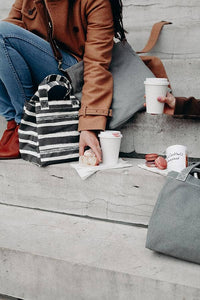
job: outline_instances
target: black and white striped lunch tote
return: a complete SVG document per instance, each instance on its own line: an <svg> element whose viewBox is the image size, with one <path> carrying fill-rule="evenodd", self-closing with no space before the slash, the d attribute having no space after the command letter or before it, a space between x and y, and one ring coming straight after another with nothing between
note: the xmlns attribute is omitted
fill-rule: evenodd
<svg viewBox="0 0 200 300"><path fill-rule="evenodd" d="M23 116L18 133L19 135L19 139L20 151L22 159L26 160L41 166L45 166L51 164L66 162L78 160L79 156L79 143L78 120L78 114L80 107L80 101L71 95L72 86L67 78L63 76L53 74L46 77L38 87L37 91L31 99L25 103Z"/></svg>

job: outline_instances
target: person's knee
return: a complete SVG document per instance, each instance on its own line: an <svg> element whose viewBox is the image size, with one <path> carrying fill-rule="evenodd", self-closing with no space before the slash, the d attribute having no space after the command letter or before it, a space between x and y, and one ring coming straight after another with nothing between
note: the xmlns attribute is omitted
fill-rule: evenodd
<svg viewBox="0 0 200 300"><path fill-rule="evenodd" d="M4 31L5 31L6 24L3 24L7 22L0 21L0 44L2 44L3 40Z"/></svg>
<svg viewBox="0 0 200 300"><path fill-rule="evenodd" d="M9 32L8 29L9 31L10 23L4 21L0 21L0 34L3 34Z"/></svg>
<svg viewBox="0 0 200 300"><path fill-rule="evenodd" d="M18 26L8 22L4 21L0 21L0 35L4 36L9 35L11 35L17 33L21 28Z"/></svg>

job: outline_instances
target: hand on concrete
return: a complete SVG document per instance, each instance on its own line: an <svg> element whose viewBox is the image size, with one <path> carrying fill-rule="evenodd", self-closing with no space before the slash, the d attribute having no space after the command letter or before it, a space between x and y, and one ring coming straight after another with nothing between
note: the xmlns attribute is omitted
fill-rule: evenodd
<svg viewBox="0 0 200 300"><path fill-rule="evenodd" d="M162 103L165 103L164 109L164 113L166 114L173 115L174 113L174 112L176 101L175 97L170 93L168 92L166 97L158 97L157 100Z"/></svg>
<svg viewBox="0 0 200 300"><path fill-rule="evenodd" d="M79 145L79 154L80 156L84 155L84 151L86 146L88 146L92 149L96 156L98 160L98 162L99 164L102 160L101 148L100 147L99 142L95 133L96 132L91 131L87 130L89 131L81 131Z"/></svg>

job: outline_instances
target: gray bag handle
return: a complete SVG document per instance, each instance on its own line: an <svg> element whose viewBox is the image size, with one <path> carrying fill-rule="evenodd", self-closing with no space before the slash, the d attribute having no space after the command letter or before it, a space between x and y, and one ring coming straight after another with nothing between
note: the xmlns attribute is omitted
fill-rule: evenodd
<svg viewBox="0 0 200 300"><path fill-rule="evenodd" d="M200 162L198 162L184 169L177 175L176 179L182 181L186 181L186 180L188 176L191 172L195 172L200 173L200 169L197 167L200 167Z"/></svg>
<svg viewBox="0 0 200 300"><path fill-rule="evenodd" d="M48 109L49 109L48 98L48 92L54 87L59 85L65 87L66 91L66 93L63 99L67 99L65 98L71 93L72 87L71 83L69 81L66 77L60 75L52 74L48 76L39 84L38 89L38 95L41 107L41 110Z"/></svg>

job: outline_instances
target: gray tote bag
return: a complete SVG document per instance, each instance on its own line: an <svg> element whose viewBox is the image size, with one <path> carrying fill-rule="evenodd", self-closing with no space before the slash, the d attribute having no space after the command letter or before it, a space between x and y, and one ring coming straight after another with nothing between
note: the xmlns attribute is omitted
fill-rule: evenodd
<svg viewBox="0 0 200 300"><path fill-rule="evenodd" d="M115 129L121 126L126 122L138 111L144 107L144 96L145 92L144 87L144 80L149 77L155 77L155 76L148 67L147 67L139 56L132 48L127 41L123 41L114 44L112 55L112 59L110 67L110 72L112 73L114 85L113 99L111 109L112 107L112 117L108 120L107 127L110 129ZM73 93L75 97L81 100L83 81L83 71L84 67L83 62L80 62L65 70L68 74L71 79L71 83L73 88Z"/></svg>
<svg viewBox="0 0 200 300"><path fill-rule="evenodd" d="M197 263L200 263L200 179L198 178L200 174L200 162L188 167L179 173L173 171L169 173L167 180L158 197L158 199L151 217L148 229L146 243L146 248L181 259Z"/></svg>

